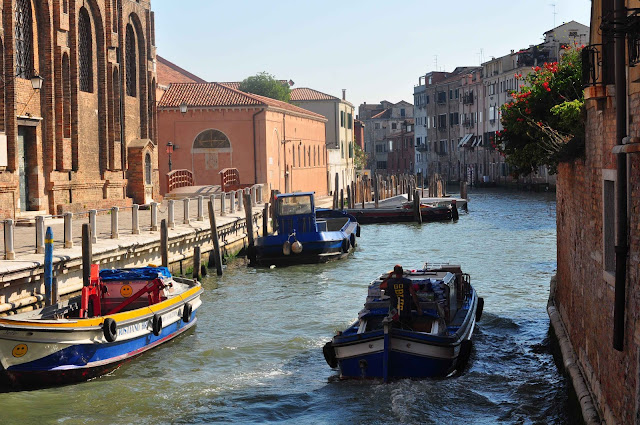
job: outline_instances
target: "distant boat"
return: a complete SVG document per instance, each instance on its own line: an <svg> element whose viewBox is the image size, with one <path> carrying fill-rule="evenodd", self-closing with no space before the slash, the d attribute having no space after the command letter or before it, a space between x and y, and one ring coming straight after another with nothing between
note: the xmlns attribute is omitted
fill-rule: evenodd
<svg viewBox="0 0 640 425"><path fill-rule="evenodd" d="M266 266L325 262L331 260L343 258L353 251L356 245L356 236L359 236L359 226L355 217L342 211L334 210L325 211L322 218L316 217L314 194L310 192L279 194L275 198L274 213L275 234L257 238L249 254L252 264Z"/></svg>
<svg viewBox="0 0 640 425"><path fill-rule="evenodd" d="M412 203L405 203L392 207L368 208L360 208L348 209L347 213L352 214L360 224L407 222L412 222L416 220ZM436 205L421 203L420 210L423 222L444 221L453 220L452 207L449 205Z"/></svg>
<svg viewBox="0 0 640 425"><path fill-rule="evenodd" d="M201 285L196 281L171 276L169 269L162 267L149 267L98 271L98 266L93 264L91 272L91 284L83 288L82 295L41 309L6 317L0 319L0 362L5 385L18 389L67 384L90 379L112 371L126 361L177 336L196 324L196 312L200 305Z"/></svg>
<svg viewBox="0 0 640 425"><path fill-rule="evenodd" d="M460 266L452 265L428 266L420 270L405 271L404 276L412 281L424 315L413 312L411 326L399 327L389 314L389 297L381 290L380 285L390 278L390 273L385 273L369 285L364 309L360 311L357 321L334 337L323 348L325 359L332 368L339 367L341 378L379 378L383 379L443 377L463 368L471 352L471 339L476 322L482 314L483 302L471 285L469 275L462 273Z"/></svg>

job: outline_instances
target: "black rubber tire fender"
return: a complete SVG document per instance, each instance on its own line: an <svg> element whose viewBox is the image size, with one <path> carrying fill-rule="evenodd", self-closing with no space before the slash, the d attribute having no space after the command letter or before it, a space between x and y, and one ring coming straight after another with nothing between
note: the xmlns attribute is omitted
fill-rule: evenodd
<svg viewBox="0 0 640 425"><path fill-rule="evenodd" d="M115 320L111 318L106 318L103 323L103 333L105 338L108 342L112 342L116 341L117 337L117 324Z"/></svg>
<svg viewBox="0 0 640 425"><path fill-rule="evenodd" d="M338 366L338 362L336 356L335 350L332 344L332 341L328 341L323 347L323 351L324 357L327 363L331 368L335 368Z"/></svg>
<svg viewBox="0 0 640 425"><path fill-rule="evenodd" d="M484 304L484 299L481 297L479 297L476 312L476 322L480 321L480 320L482 316Z"/></svg>
<svg viewBox="0 0 640 425"><path fill-rule="evenodd" d="M158 314L154 314L152 321L152 331L155 336L159 336L161 334L163 326L162 320L162 316Z"/></svg>
<svg viewBox="0 0 640 425"><path fill-rule="evenodd" d="M193 309L191 304L190 303L186 303L183 310L182 319L184 323L188 323L191 319L191 317Z"/></svg>
<svg viewBox="0 0 640 425"><path fill-rule="evenodd" d="M350 243L351 247L355 248L357 244L356 243L356 235L352 233L350 236Z"/></svg>
<svg viewBox="0 0 640 425"><path fill-rule="evenodd" d="M346 253L349 251L349 244L350 246L349 240L348 238L344 238L342 242L342 250L345 254Z"/></svg>

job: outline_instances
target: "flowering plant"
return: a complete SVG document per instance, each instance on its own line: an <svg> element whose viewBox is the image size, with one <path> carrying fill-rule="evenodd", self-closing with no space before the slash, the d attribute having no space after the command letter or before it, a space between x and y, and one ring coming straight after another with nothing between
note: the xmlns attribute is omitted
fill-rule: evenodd
<svg viewBox="0 0 640 425"><path fill-rule="evenodd" d="M584 154L584 97L581 79L581 57L579 48L566 50L559 62L545 63L541 66L535 66L529 74L519 79L525 83L511 93L512 101L501 106L501 122L504 130L497 132L494 142L496 149L504 154L517 175L526 175L536 171L539 166L546 165L551 173L555 173L559 162L574 160Z"/></svg>

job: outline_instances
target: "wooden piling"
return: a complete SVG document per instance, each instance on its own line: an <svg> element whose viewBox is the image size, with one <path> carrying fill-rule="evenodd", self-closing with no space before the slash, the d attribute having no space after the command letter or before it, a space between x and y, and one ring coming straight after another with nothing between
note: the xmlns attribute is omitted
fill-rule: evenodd
<svg viewBox="0 0 640 425"><path fill-rule="evenodd" d="M419 191L416 189L414 193L414 210L415 218L417 223L422 224L422 219L420 201Z"/></svg>
<svg viewBox="0 0 640 425"><path fill-rule="evenodd" d="M344 189L340 189L340 204L339 208L340 210L344 210Z"/></svg>
<svg viewBox="0 0 640 425"><path fill-rule="evenodd" d="M160 229L160 243L161 259L161 263L163 267L168 267L168 230L167 223L166 219L162 219Z"/></svg>
<svg viewBox="0 0 640 425"><path fill-rule="evenodd" d="M201 248L200 246L196 246L195 248L194 246L193 271L193 279L198 280L202 279L201 278L200 274L201 270Z"/></svg>
<svg viewBox="0 0 640 425"><path fill-rule="evenodd" d="M213 243L214 248L213 253L216 270L218 276L222 276L223 273L222 268L222 259L220 250L220 246L214 210L214 205L211 199L208 206L209 210L209 218L211 230L211 236ZM211 257L210 259L210 265L211 263Z"/></svg>
<svg viewBox="0 0 640 425"><path fill-rule="evenodd" d="M255 244L254 237L254 233L253 218L251 196L248 194L244 194L243 198L245 210L245 214L247 234L248 246L252 248Z"/></svg>
<svg viewBox="0 0 640 425"><path fill-rule="evenodd" d="M373 184L374 196L375 208L379 207L379 191L378 179L377 174L373 173Z"/></svg>
<svg viewBox="0 0 640 425"><path fill-rule="evenodd" d="M84 223L82 226L82 246L83 286L89 286L90 282L90 278L92 258L91 230L89 223Z"/></svg>
<svg viewBox="0 0 640 425"><path fill-rule="evenodd" d="M268 228L269 212L269 203L265 203L264 206L262 221L263 227L263 235L264 237L268 236L269 232Z"/></svg>
<svg viewBox="0 0 640 425"><path fill-rule="evenodd" d="M352 198L351 185L348 185L347 188L347 208L351 209L352 207L353 209L352 202Z"/></svg>
<svg viewBox="0 0 640 425"><path fill-rule="evenodd" d="M333 195L333 209L336 210L338 209L338 194L339 178L339 174L337 173L336 172L335 177Z"/></svg>

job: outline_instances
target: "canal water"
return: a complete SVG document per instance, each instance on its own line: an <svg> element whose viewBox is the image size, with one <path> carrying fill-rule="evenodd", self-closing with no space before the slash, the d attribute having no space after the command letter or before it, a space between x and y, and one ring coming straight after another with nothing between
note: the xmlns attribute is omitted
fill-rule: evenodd
<svg viewBox="0 0 640 425"><path fill-rule="evenodd" d="M36 391L2 394L2 424L201 424L220 423L349 424L564 424L576 422L566 378L559 373L552 355L546 306L550 280L556 268L555 198L553 194L490 190L470 192L469 212L454 223L364 225L357 250L349 260L329 264L270 269L248 269L243 258L231 261L222 278L212 277L204 280L203 302L195 329L105 376L83 384ZM471 275L474 286L485 301L484 314L474 333L474 347L467 370L459 376L437 380L403 380L388 384L337 380L337 371L329 368L322 355L322 346L336 331L346 328L356 317L363 304L368 283L398 262L407 268L420 267L425 261L458 263Z"/></svg>

